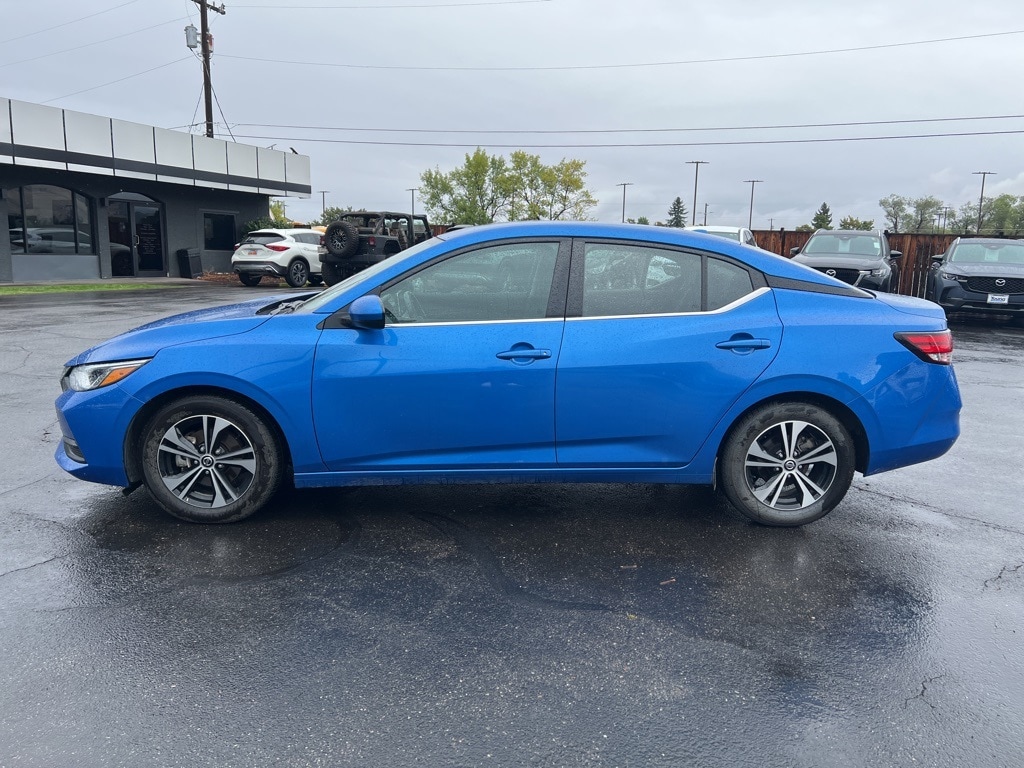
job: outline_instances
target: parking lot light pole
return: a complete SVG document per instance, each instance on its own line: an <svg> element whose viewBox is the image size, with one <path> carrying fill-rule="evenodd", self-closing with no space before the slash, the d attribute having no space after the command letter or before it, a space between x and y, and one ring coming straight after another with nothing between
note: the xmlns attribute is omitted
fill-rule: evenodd
<svg viewBox="0 0 1024 768"><path fill-rule="evenodd" d="M626 195L626 187L631 185L634 183L627 182L617 184L617 186L621 186L623 188L622 193L622 209L621 222L625 224L625 217Z"/></svg>
<svg viewBox="0 0 1024 768"><path fill-rule="evenodd" d="M331 191L328 190L318 190L322 197L322 217L325 213L326 209L325 199L325 195Z"/></svg>
<svg viewBox="0 0 1024 768"><path fill-rule="evenodd" d="M995 175L995 172L985 171L981 171L977 172L973 172L972 175L982 175L981 192L979 200L979 207L977 227L977 235L981 236L982 215L984 195L985 180L987 175Z"/></svg>
<svg viewBox="0 0 1024 768"><path fill-rule="evenodd" d="M763 180L752 179L750 180L746 180L742 183L750 183L751 185L750 203L748 219L748 229L752 229L752 215L754 195L754 187L756 183L762 183Z"/></svg>
<svg viewBox="0 0 1024 768"><path fill-rule="evenodd" d="M691 225L695 225L695 221L697 201L697 192L698 184L699 166L702 164L708 164L708 161L686 161L686 164L695 164L695 172L694 191L692 211L692 218Z"/></svg>
<svg viewBox="0 0 1024 768"><path fill-rule="evenodd" d="M405 190L411 192L411 207L410 214L414 216L415 214L415 195L419 190L419 188L409 188Z"/></svg>

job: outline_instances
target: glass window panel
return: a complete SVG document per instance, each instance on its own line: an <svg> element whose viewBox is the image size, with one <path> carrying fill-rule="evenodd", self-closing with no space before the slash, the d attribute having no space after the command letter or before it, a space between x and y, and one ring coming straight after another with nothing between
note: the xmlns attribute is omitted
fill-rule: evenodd
<svg viewBox="0 0 1024 768"><path fill-rule="evenodd" d="M558 250L558 242L541 242L492 246L456 256L428 267L384 290L380 295L391 323L500 321L505 320L539 319L545 318Z"/></svg>
<svg viewBox="0 0 1024 768"><path fill-rule="evenodd" d="M206 250L223 250L227 251L234 250L235 242L235 218L233 214L204 213L204 246Z"/></svg>
<svg viewBox="0 0 1024 768"><path fill-rule="evenodd" d="M74 200L79 253L95 253L93 235L94 229L89 200L80 194L74 193Z"/></svg>
<svg viewBox="0 0 1024 768"><path fill-rule="evenodd" d="M663 314L701 311L701 259L699 255L636 245L595 243L586 245L584 267L583 317Z"/></svg>
<svg viewBox="0 0 1024 768"><path fill-rule="evenodd" d="M75 215L71 190L50 185L31 185L23 188L24 219L26 228L27 252L32 253L63 254L76 252L75 237Z"/></svg>
<svg viewBox="0 0 1024 768"><path fill-rule="evenodd" d="M708 258L708 303L707 310L714 310L727 305L739 299L753 291L752 281L747 270L734 264L717 259Z"/></svg>
<svg viewBox="0 0 1024 768"><path fill-rule="evenodd" d="M12 253L26 253L26 248L23 215L21 205L21 192L20 188L4 189L4 198L6 202L8 213L9 240Z"/></svg>

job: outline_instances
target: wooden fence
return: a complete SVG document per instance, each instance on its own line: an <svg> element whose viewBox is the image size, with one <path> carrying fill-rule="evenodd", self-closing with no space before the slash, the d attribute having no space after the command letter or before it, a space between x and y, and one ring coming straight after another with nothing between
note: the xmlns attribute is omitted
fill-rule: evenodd
<svg viewBox="0 0 1024 768"><path fill-rule="evenodd" d="M899 260L900 268L899 293L919 297L924 296L933 256L941 255L958 235L954 234L889 234L888 239L892 250L901 252L904 256ZM754 232L756 240L761 248L786 257L790 257L790 249L803 246L813 233L780 230L768 231L760 230Z"/></svg>

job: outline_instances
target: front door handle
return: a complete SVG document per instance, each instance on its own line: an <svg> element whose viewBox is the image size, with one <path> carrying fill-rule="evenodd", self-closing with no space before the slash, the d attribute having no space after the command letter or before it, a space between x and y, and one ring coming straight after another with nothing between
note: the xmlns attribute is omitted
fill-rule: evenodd
<svg viewBox="0 0 1024 768"><path fill-rule="evenodd" d="M528 344L522 343L514 345L510 350L497 353L496 357L503 360L510 360L519 364L525 364L540 359L549 359L551 356L551 351L546 349L538 349L534 348Z"/></svg>
<svg viewBox="0 0 1024 768"><path fill-rule="evenodd" d="M727 350L732 350L740 352L749 352L760 349L766 349L771 346L771 342L767 339L759 339L751 337L742 337L716 343L716 348Z"/></svg>

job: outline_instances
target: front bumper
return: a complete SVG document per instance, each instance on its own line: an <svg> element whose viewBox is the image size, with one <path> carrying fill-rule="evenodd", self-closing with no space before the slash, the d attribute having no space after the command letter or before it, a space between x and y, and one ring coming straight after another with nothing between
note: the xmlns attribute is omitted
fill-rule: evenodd
<svg viewBox="0 0 1024 768"><path fill-rule="evenodd" d="M966 286L957 281L938 278L935 285L934 301L944 308L947 312L981 312L993 314L1024 314L1024 294L1017 293L1003 294L985 293L968 290Z"/></svg>

